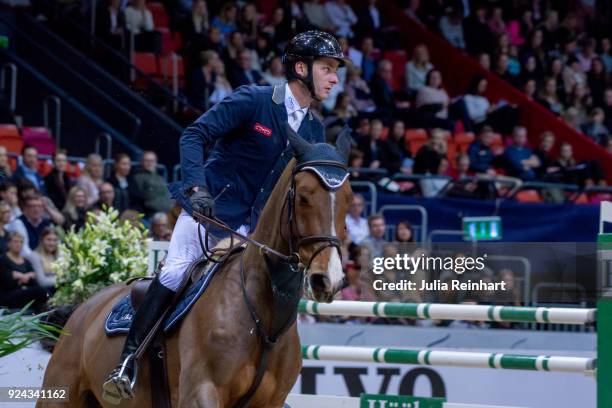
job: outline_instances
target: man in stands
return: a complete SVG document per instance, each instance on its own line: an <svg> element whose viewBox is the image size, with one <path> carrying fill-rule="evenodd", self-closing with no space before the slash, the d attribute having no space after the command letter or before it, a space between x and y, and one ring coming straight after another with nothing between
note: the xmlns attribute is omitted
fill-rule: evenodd
<svg viewBox="0 0 612 408"><path fill-rule="evenodd" d="M486 174L492 176L496 174L495 170L492 167L494 156L493 152L490 147L493 141L494 135L493 129L489 126L483 126L478 135L478 139L471 144L468 149L468 154L470 161L470 171L480 174Z"/></svg>
<svg viewBox="0 0 612 408"><path fill-rule="evenodd" d="M504 157L507 164L507 174L511 176L517 177L523 180L531 180L535 179L535 171L540 165L540 161L531 148L527 147L527 131L525 127L517 126L513 132L513 144L507 147L504 153Z"/></svg>
<svg viewBox="0 0 612 408"><path fill-rule="evenodd" d="M99 208L110 207L114 207L115 195L115 191L113 185L108 182L105 182L100 185L99 190L99 199L96 205Z"/></svg>
<svg viewBox="0 0 612 408"><path fill-rule="evenodd" d="M293 156L285 130L286 123L303 138L310 142L325 142L323 124L308 110L311 102L325 100L338 82L337 69L344 64L344 56L336 39L330 34L318 31L309 31L296 35L286 46L284 58L286 74L289 82L281 86L241 87L230 96L214 106L185 130L180 140L182 181L170 184L169 190L183 209L174 227L165 264L150 286L147 293L133 319L118 365L103 384L104 398L115 403L122 399L132 397L133 355L145 337L170 303L179 287L190 264L203 255L197 232L200 226L192 217L193 212L215 216L227 223L230 227L244 233L254 229L258 218L279 177Z"/></svg>
<svg viewBox="0 0 612 408"><path fill-rule="evenodd" d="M369 234L361 243L361 245L368 247L373 258L382 256L384 246L387 242L385 239L386 226L385 219L381 214L377 214L375 215L371 215L368 219Z"/></svg>
<svg viewBox="0 0 612 408"><path fill-rule="evenodd" d="M28 255L37 248L41 232L47 227L52 225L51 221L45 217L45 210L43 204L43 200L41 196L37 194L30 194L25 198L22 210L23 214L13 221L7 228L11 231L17 232L24 237L24 242L22 255Z"/></svg>
<svg viewBox="0 0 612 408"><path fill-rule="evenodd" d="M22 164L19 165L13 176L14 182L19 185L21 180L25 179L31 182L37 190L43 193L45 192L44 179L38 172L38 168L37 149L31 146L25 146L22 151Z"/></svg>
<svg viewBox="0 0 612 408"><path fill-rule="evenodd" d="M353 199L346 217L346 226L350 239L353 244L358 245L369 235L368 222L362 215L364 210L365 204L364 197L360 194L354 194Z"/></svg>
<svg viewBox="0 0 612 408"><path fill-rule="evenodd" d="M147 151L142 154L141 163L142 169L134 175L131 185L132 191L132 202L140 211L144 212L146 218L148 218L157 212L168 212L172 206L172 201L168 192L164 178L157 173L157 156L155 152L151 151Z"/></svg>

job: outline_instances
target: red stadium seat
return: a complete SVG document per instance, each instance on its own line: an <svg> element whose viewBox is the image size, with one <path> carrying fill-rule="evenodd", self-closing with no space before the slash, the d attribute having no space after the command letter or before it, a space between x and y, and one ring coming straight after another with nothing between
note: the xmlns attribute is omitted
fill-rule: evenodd
<svg viewBox="0 0 612 408"><path fill-rule="evenodd" d="M464 153L468 151L467 150L469 146L475 139L475 137L473 133L469 132L466 132L462 133L457 133L454 135L454 139L457 146L460 151Z"/></svg>
<svg viewBox="0 0 612 408"><path fill-rule="evenodd" d="M164 55L177 51L175 39L173 35L168 28L161 28L156 30L161 33L161 54Z"/></svg>
<svg viewBox="0 0 612 408"><path fill-rule="evenodd" d="M408 129L405 134L405 140L406 146L413 155L417 153L421 146L427 142L428 135L425 129Z"/></svg>
<svg viewBox="0 0 612 408"><path fill-rule="evenodd" d="M78 163L70 162L68 162L66 170L66 174L72 179L77 179L81 174L81 168Z"/></svg>
<svg viewBox="0 0 612 408"><path fill-rule="evenodd" d="M24 142L20 134L18 129L15 125L9 124L0 125L0 144L6 148L8 152L12 153L21 154L22 149L24 145Z"/></svg>
<svg viewBox="0 0 612 408"><path fill-rule="evenodd" d="M176 60L177 78L178 76L179 88L184 87L185 81L185 69L183 57L175 53L171 53L171 54L164 56L161 60L163 76L166 80L169 85L172 86L173 70L173 60Z"/></svg>
<svg viewBox="0 0 612 408"><path fill-rule="evenodd" d="M515 197L517 201L525 203L539 203L543 202L543 201L538 191L534 190L522 190L517 193Z"/></svg>
<svg viewBox="0 0 612 408"><path fill-rule="evenodd" d="M39 154L52 155L55 153L56 146L50 132L47 128L43 127L25 127L23 130L23 139L26 145L32 146L37 149Z"/></svg>
<svg viewBox="0 0 612 408"><path fill-rule="evenodd" d="M380 140L384 140L383 141L387 139L389 134L389 128L387 127L383 127L380 137Z"/></svg>
<svg viewBox="0 0 612 408"><path fill-rule="evenodd" d="M169 20L168 15L163 4L159 2L151 2L147 4L147 8L152 12L153 17L155 29L158 30L161 28L169 28Z"/></svg>
<svg viewBox="0 0 612 408"><path fill-rule="evenodd" d="M40 159L38 162L38 172L41 176L45 177L46 176L52 171L53 167L53 166L49 161Z"/></svg>

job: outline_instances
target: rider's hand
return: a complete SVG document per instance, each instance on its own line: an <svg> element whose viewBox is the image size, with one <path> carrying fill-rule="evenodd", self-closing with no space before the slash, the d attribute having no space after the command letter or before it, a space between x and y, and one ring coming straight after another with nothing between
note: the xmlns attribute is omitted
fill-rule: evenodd
<svg viewBox="0 0 612 408"><path fill-rule="evenodd" d="M190 203L194 211L199 213L210 217L214 216L214 201L212 197L206 188L202 187L194 187L193 192L190 197Z"/></svg>

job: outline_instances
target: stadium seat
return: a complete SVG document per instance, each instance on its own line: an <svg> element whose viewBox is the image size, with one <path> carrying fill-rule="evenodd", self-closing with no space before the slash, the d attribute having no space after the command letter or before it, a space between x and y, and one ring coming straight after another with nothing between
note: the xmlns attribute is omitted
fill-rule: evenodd
<svg viewBox="0 0 612 408"><path fill-rule="evenodd" d="M389 128L387 127L383 127L380 137L380 140L385 141L383 140L387 140L389 133Z"/></svg>
<svg viewBox="0 0 612 408"><path fill-rule="evenodd" d="M24 145L24 142L20 134L18 129L15 125L9 124L0 125L0 145L6 147L7 151L11 153L21 154L22 149Z"/></svg>
<svg viewBox="0 0 612 408"><path fill-rule="evenodd" d="M175 53L171 53L161 58L162 72L165 79L170 86L172 85L173 69L173 58L176 59L177 67L177 73L179 85L179 88L183 88L185 83L185 69L183 57Z"/></svg>
<svg viewBox="0 0 612 408"><path fill-rule="evenodd" d="M52 155L55 153L55 143L52 137L50 132L47 128L43 127L25 127L23 130L23 139L26 145L32 146L36 148L39 154Z"/></svg>
<svg viewBox="0 0 612 408"><path fill-rule="evenodd" d="M538 191L534 190L522 190L517 193L515 197L517 201L524 203L539 203L543 202L543 201Z"/></svg>
<svg viewBox="0 0 612 408"><path fill-rule="evenodd" d="M494 133L490 148L497 155L502 154L505 149L504 143L502 135L498 133Z"/></svg>
<svg viewBox="0 0 612 408"><path fill-rule="evenodd" d="M161 82L162 77L158 57L154 53L144 52L133 52L133 64L139 69L159 82ZM135 83L136 88L147 89L147 82L142 76L137 76Z"/></svg>
<svg viewBox="0 0 612 408"><path fill-rule="evenodd" d="M456 133L454 136L454 140L456 144L458 149L463 153L467 152L467 148L468 149L470 144L475 140L475 137L473 133L469 132L463 132L461 133Z"/></svg>
<svg viewBox="0 0 612 408"><path fill-rule="evenodd" d="M161 55L166 55L173 52L177 50L176 47L176 43L173 35L168 28L160 28L156 30L161 33Z"/></svg>
<svg viewBox="0 0 612 408"><path fill-rule="evenodd" d="M66 173L69 177L73 179L77 179L81 174L81 168L78 163L72 162L68 162L67 164Z"/></svg>
<svg viewBox="0 0 612 408"><path fill-rule="evenodd" d="M147 7L151 12L153 16L154 24L156 30L159 30L161 28L169 28L169 20L168 15L165 8L163 4L159 2L151 2L147 3Z"/></svg>
<svg viewBox="0 0 612 408"><path fill-rule="evenodd" d="M421 146L427 142L428 135L425 129L407 129L405 135L405 140L406 146L413 155L417 153Z"/></svg>
<svg viewBox="0 0 612 408"><path fill-rule="evenodd" d="M52 171L53 167L52 163L50 161L42 159L38 159L38 172L41 176L45 177L46 176Z"/></svg>

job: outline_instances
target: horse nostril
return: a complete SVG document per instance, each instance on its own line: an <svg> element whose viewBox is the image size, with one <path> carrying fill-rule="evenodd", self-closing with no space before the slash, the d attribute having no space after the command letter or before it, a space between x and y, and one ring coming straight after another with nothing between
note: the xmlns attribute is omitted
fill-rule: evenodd
<svg viewBox="0 0 612 408"><path fill-rule="evenodd" d="M310 276L310 285L313 293L323 293L328 291L331 286L331 282L325 275L319 274L314 274Z"/></svg>

